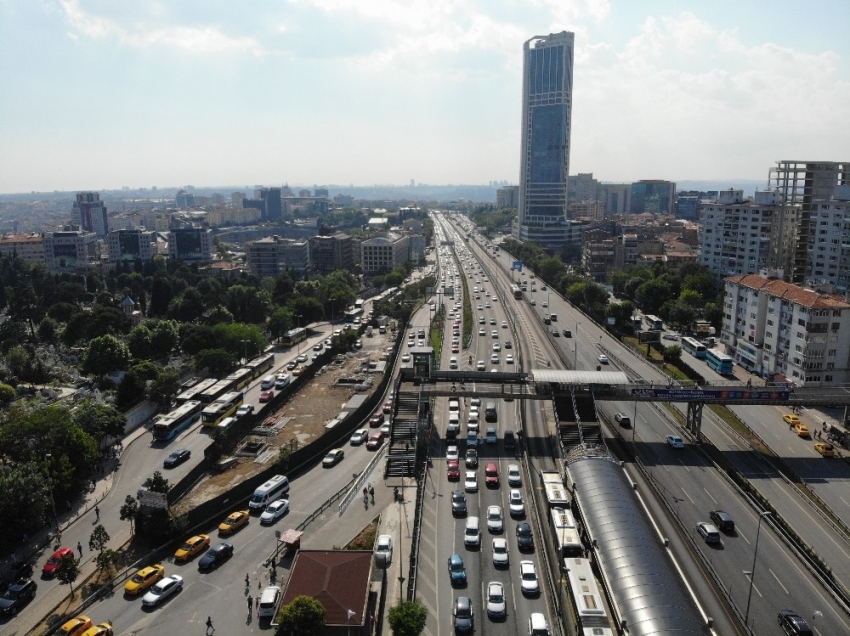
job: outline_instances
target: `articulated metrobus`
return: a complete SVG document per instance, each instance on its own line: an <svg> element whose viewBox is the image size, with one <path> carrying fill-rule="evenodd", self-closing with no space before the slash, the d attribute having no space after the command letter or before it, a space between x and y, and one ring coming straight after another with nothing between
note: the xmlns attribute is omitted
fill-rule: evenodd
<svg viewBox="0 0 850 636"><path fill-rule="evenodd" d="M199 395L203 392L207 390L218 382L218 380L214 378L210 378L200 382L179 394L176 398L177 402L180 404L190 401L196 400L200 400Z"/></svg>
<svg viewBox="0 0 850 636"><path fill-rule="evenodd" d="M272 368L274 364L274 353L270 354L266 354L255 358L246 363L245 368L251 370L252 379L259 377Z"/></svg>
<svg viewBox="0 0 850 636"><path fill-rule="evenodd" d="M243 367L238 369L226 377L225 379L231 381L233 391L234 390L240 390L246 387L250 381L254 376L251 368Z"/></svg>
<svg viewBox="0 0 850 636"><path fill-rule="evenodd" d="M522 291L520 287L518 285L514 284L511 288L512 289L513 297L516 299L521 299L522 297Z"/></svg>
<svg viewBox="0 0 850 636"><path fill-rule="evenodd" d="M244 397L242 391L235 391L224 394L207 407L203 409L201 416L202 422L205 427L217 427L221 421L228 417L232 416L243 402Z"/></svg>
<svg viewBox="0 0 850 636"><path fill-rule="evenodd" d="M707 349L705 360L708 366L717 373L723 375L731 374L733 371L733 358L719 351L714 349Z"/></svg>
<svg viewBox="0 0 850 636"><path fill-rule="evenodd" d="M232 380L224 379L225 380L220 380L205 390L198 394L197 400L198 399L205 404L210 404L226 393L232 390L233 382Z"/></svg>
<svg viewBox="0 0 850 636"><path fill-rule="evenodd" d="M201 415L203 408L203 404L199 401L190 399L169 413L158 416L154 422L153 427L153 439L159 441L169 441L182 431L198 421Z"/></svg>
<svg viewBox="0 0 850 636"><path fill-rule="evenodd" d="M702 359L706 358L706 346L695 339L690 337L685 337L681 339L682 349L697 358Z"/></svg>

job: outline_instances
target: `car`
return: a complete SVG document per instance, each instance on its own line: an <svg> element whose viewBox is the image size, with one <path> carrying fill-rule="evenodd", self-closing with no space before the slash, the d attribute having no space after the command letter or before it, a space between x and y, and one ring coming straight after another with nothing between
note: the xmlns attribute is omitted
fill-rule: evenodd
<svg viewBox="0 0 850 636"><path fill-rule="evenodd" d="M326 454L322 461L323 468L329 468L334 466L341 461L344 457L344 451L341 447L330 451Z"/></svg>
<svg viewBox="0 0 850 636"><path fill-rule="evenodd" d="M794 426L795 433L800 437L810 437L810 431L807 425L801 422L796 422Z"/></svg>
<svg viewBox="0 0 850 636"><path fill-rule="evenodd" d="M487 427L485 434L485 444L498 444L498 438L496 430L494 427Z"/></svg>
<svg viewBox="0 0 850 636"><path fill-rule="evenodd" d="M548 302L546 301L542 301L541 304L542 307L544 308L548 308Z"/></svg>
<svg viewBox="0 0 850 636"><path fill-rule="evenodd" d="M480 316L479 317L478 324L482 325L485 324L486 324L486 320L484 316L482 315Z"/></svg>
<svg viewBox="0 0 850 636"><path fill-rule="evenodd" d="M270 401L274 396L274 391L272 390L261 391L258 400L261 403L266 403Z"/></svg>
<svg viewBox="0 0 850 636"><path fill-rule="evenodd" d="M445 437L447 441L453 441L457 439L460 429L459 424L449 424L446 429Z"/></svg>
<svg viewBox="0 0 850 636"><path fill-rule="evenodd" d="M192 537L182 544L175 553L174 560L185 562L201 552L210 545L210 539L208 535L204 534L200 534Z"/></svg>
<svg viewBox="0 0 850 636"><path fill-rule="evenodd" d="M477 448L479 442L477 432L477 430L472 428L472 426L468 426L468 428L466 440L466 444L467 448Z"/></svg>
<svg viewBox="0 0 850 636"><path fill-rule="evenodd" d="M512 517L525 517L525 512L524 503L521 492L517 489L512 489L509 493L509 512Z"/></svg>
<svg viewBox="0 0 850 636"><path fill-rule="evenodd" d="M466 492L478 492L478 486L477 473L474 471L465 471L464 484L464 488Z"/></svg>
<svg viewBox="0 0 850 636"><path fill-rule="evenodd" d="M492 542L493 558L493 563L494 567L505 567L509 566L509 557L508 544L506 539L499 537L501 538L493 538Z"/></svg>
<svg viewBox="0 0 850 636"><path fill-rule="evenodd" d="M459 456L458 447L455 445L448 445L446 452L446 459L449 461L459 461Z"/></svg>
<svg viewBox="0 0 850 636"><path fill-rule="evenodd" d="M164 468L173 468L177 466L190 458L191 454L191 451L186 449L180 449L172 452L163 462Z"/></svg>
<svg viewBox="0 0 850 636"><path fill-rule="evenodd" d="M631 421L628 415L621 413L616 413L615 416L615 420L621 427L626 428L631 428Z"/></svg>
<svg viewBox="0 0 850 636"><path fill-rule="evenodd" d="M835 450L833 445L827 442L818 442L814 444L815 450L819 453L824 457L835 457Z"/></svg>
<svg viewBox="0 0 850 636"><path fill-rule="evenodd" d="M484 328L480 328L478 332L478 335L481 336L486 336L486 331Z"/></svg>
<svg viewBox="0 0 850 636"><path fill-rule="evenodd" d="M160 564L156 564L138 570L134 576L124 584L124 592L129 596L135 596L161 580L165 575L165 568Z"/></svg>
<svg viewBox="0 0 850 636"><path fill-rule="evenodd" d="M494 618L502 618L506 616L506 602L503 585L499 582L494 581L487 583L486 604L486 610L489 617Z"/></svg>
<svg viewBox="0 0 850 636"><path fill-rule="evenodd" d="M483 360L479 360L478 362L477 360L476 370L482 372L486 370L486 365L484 361Z"/></svg>
<svg viewBox="0 0 850 636"><path fill-rule="evenodd" d="M501 324L501 328L506 329L508 328L508 324L506 321L502 321Z"/></svg>
<svg viewBox="0 0 850 636"><path fill-rule="evenodd" d="M733 518L727 513L721 510L710 510L709 515L711 520L721 531L729 533L734 532L735 528L735 524Z"/></svg>
<svg viewBox="0 0 850 636"><path fill-rule="evenodd" d="M678 449L684 449L684 443L681 437L674 435L668 435L666 438L666 442L671 448Z"/></svg>
<svg viewBox="0 0 850 636"><path fill-rule="evenodd" d="M368 438L368 429L357 429L351 436L349 441L352 446L356 446L361 444L365 442Z"/></svg>
<svg viewBox="0 0 850 636"><path fill-rule="evenodd" d="M34 598L37 590L37 584L30 579L20 579L10 584L2 595L0 595L0 615L15 615L28 603Z"/></svg>
<svg viewBox="0 0 850 636"><path fill-rule="evenodd" d="M455 481L459 480L460 476L459 466L459 462L455 460L447 461L447 479L450 481Z"/></svg>
<svg viewBox="0 0 850 636"><path fill-rule="evenodd" d="M466 466L474 468L478 466L478 458L477 449L474 447L468 448L465 454L464 461Z"/></svg>
<svg viewBox="0 0 850 636"><path fill-rule="evenodd" d="M267 505L260 517L260 523L263 525L271 524L284 515L289 511L289 501L286 499L278 499Z"/></svg>
<svg viewBox="0 0 850 636"><path fill-rule="evenodd" d="M483 307L482 304L478 304L477 306L477 310L479 311L483 311Z"/></svg>
<svg viewBox="0 0 850 636"><path fill-rule="evenodd" d="M511 355L513 354L507 354L505 360L506 363L509 364L513 364L514 362L514 357Z"/></svg>
<svg viewBox="0 0 850 636"><path fill-rule="evenodd" d="M554 330L551 330L551 335L554 337L560 337L560 331L556 329L552 329Z"/></svg>
<svg viewBox="0 0 850 636"><path fill-rule="evenodd" d="M296 360L291 360L287 365L287 370L292 371L298 366L298 361Z"/></svg>
<svg viewBox="0 0 850 636"><path fill-rule="evenodd" d="M42 574L47 577L54 576L61 567L63 558L67 556L74 557L73 551L69 548L60 548L54 552L44 565L42 569Z"/></svg>
<svg viewBox="0 0 850 636"><path fill-rule="evenodd" d="M370 450L374 450L378 448L382 445L384 434L379 430L371 433L369 438L366 444L366 448Z"/></svg>
<svg viewBox="0 0 850 636"><path fill-rule="evenodd" d="M506 429L503 434L503 443L505 450L511 450L515 449L516 445L516 435L512 429Z"/></svg>
<svg viewBox="0 0 850 636"><path fill-rule="evenodd" d="M600 354L597 359L602 364L608 364L609 360L607 356L603 354Z"/></svg>
<svg viewBox="0 0 850 636"><path fill-rule="evenodd" d="M512 341L510 340L506 340L504 344L504 348L507 349L512 349Z"/></svg>
<svg viewBox="0 0 850 636"><path fill-rule="evenodd" d="M521 550L534 550L533 534L530 526L527 522L523 522L516 525L516 535L518 548Z"/></svg>
<svg viewBox="0 0 850 636"><path fill-rule="evenodd" d="M183 586L183 578L178 575L172 575L164 578L153 586L150 591L146 593L142 600L143 606L154 608L171 596L181 590Z"/></svg>
<svg viewBox="0 0 850 636"><path fill-rule="evenodd" d="M219 533L224 536L231 535L243 527L248 524L250 516L248 509L231 513L218 527Z"/></svg>
<svg viewBox="0 0 850 636"><path fill-rule="evenodd" d="M468 597L462 596L457 598L453 609L454 625L455 630L460 633L471 632L474 627L474 614L471 601Z"/></svg>
<svg viewBox="0 0 850 636"><path fill-rule="evenodd" d="M467 503L465 493L460 490L453 490L451 496L452 515L463 515L467 513Z"/></svg>
<svg viewBox="0 0 850 636"><path fill-rule="evenodd" d="M288 374L280 374L276 376L274 388L278 390L284 389L291 381L291 376Z"/></svg>
<svg viewBox="0 0 850 636"><path fill-rule="evenodd" d="M523 594L530 595L535 595L540 593L539 581L534 562L530 560L524 560L520 562L520 567L521 589Z"/></svg>
<svg viewBox="0 0 850 636"><path fill-rule="evenodd" d="M467 575L462 558L459 554L453 554L448 558L447 567L450 578L450 583L452 586L459 585L465 585L467 581Z"/></svg>
<svg viewBox="0 0 850 636"><path fill-rule="evenodd" d="M254 411L254 406L251 404L242 404L237 410L235 416L237 419L253 413Z"/></svg>
<svg viewBox="0 0 850 636"><path fill-rule="evenodd" d="M385 422L380 428L381 433L386 437L389 437L390 434L390 430L391 426L389 422Z"/></svg>
<svg viewBox="0 0 850 636"><path fill-rule="evenodd" d="M404 354L403 354L401 359L403 363L408 363L411 361L411 357L410 354L406 353Z"/></svg>
<svg viewBox="0 0 850 636"><path fill-rule="evenodd" d="M696 523L696 531L700 534L707 544L711 544L720 543L720 538L718 529L712 523L701 521Z"/></svg>
<svg viewBox="0 0 850 636"><path fill-rule="evenodd" d="M82 632L81 636L114 636L112 622L106 621L97 625L93 626Z"/></svg>
<svg viewBox="0 0 850 636"><path fill-rule="evenodd" d="M393 400L394 399L390 398L386 400L385 401L382 407L382 411L386 414L390 414L392 410L393 404Z"/></svg>
<svg viewBox="0 0 850 636"><path fill-rule="evenodd" d="M794 425L795 424L799 423L800 421L797 415L793 414L783 414L782 418L786 423Z"/></svg>
<svg viewBox="0 0 850 636"><path fill-rule="evenodd" d="M500 338L499 337L499 335L498 331L494 330L492 330L491 333L491 338L496 339Z"/></svg>
<svg viewBox="0 0 850 636"><path fill-rule="evenodd" d="M572 335L571 330L567 329L564 329L563 332L564 337L567 338L572 338Z"/></svg>
<svg viewBox="0 0 850 636"><path fill-rule="evenodd" d="M393 554L393 544L391 535L384 534L378 536L375 548L375 564L382 566L387 566L392 562Z"/></svg>
<svg viewBox="0 0 850 636"><path fill-rule="evenodd" d="M495 352L499 352L501 351L501 347L499 343L497 342L492 344L492 350Z"/></svg>
<svg viewBox="0 0 850 636"><path fill-rule="evenodd" d="M778 623L786 634L790 636L811 636L813 633L806 620L793 611L789 610L783 610L778 613Z"/></svg>
<svg viewBox="0 0 850 636"><path fill-rule="evenodd" d="M530 302L531 307L532 306L536 306L536 300L532 299Z"/></svg>
<svg viewBox="0 0 850 636"><path fill-rule="evenodd" d="M305 353L306 354L302 354L298 355L296 359L298 363L303 363L307 361L309 356Z"/></svg>
<svg viewBox="0 0 850 636"><path fill-rule="evenodd" d="M487 508L487 524L489 532L497 533L501 533L504 528L503 516L502 509L497 505L492 505Z"/></svg>
<svg viewBox="0 0 850 636"><path fill-rule="evenodd" d="M498 488L500 484L500 478L497 464L494 462L488 462L485 467L485 483L488 488Z"/></svg>
<svg viewBox="0 0 850 636"><path fill-rule="evenodd" d="M327 347L331 347L332 345L332 339L330 338L328 338L324 340L324 345Z"/></svg>
<svg viewBox="0 0 850 636"><path fill-rule="evenodd" d="M315 344L312 349L317 352L322 351L324 347L322 343L321 342L316 344Z"/></svg>
<svg viewBox="0 0 850 636"><path fill-rule="evenodd" d="M499 354L492 354L491 357L491 364L499 364L500 359L498 355Z"/></svg>
<svg viewBox="0 0 850 636"><path fill-rule="evenodd" d="M79 615L63 623L58 632L62 636L80 636L85 631L92 627L92 621L87 615Z"/></svg>
<svg viewBox="0 0 850 636"><path fill-rule="evenodd" d="M369 422L370 427L373 428L379 427L384 421L385 419L384 413L381 411L377 411L370 417Z"/></svg>
<svg viewBox="0 0 850 636"><path fill-rule="evenodd" d="M221 542L211 547L203 557L199 561L198 566L200 570L208 570L216 568L222 563L233 556L234 547L231 543L225 542Z"/></svg>
<svg viewBox="0 0 850 636"><path fill-rule="evenodd" d="M679 337L673 334L668 334L666 333L662 335L662 339L670 341L678 341Z"/></svg>
<svg viewBox="0 0 850 636"><path fill-rule="evenodd" d="M518 487L522 486L522 480L521 473L519 465L515 464L509 464L507 468L508 480L509 486Z"/></svg>

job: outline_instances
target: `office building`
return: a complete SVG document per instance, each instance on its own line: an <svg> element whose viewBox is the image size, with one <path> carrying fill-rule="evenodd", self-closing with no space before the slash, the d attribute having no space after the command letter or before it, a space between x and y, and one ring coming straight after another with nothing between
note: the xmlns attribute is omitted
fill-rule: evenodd
<svg viewBox="0 0 850 636"><path fill-rule="evenodd" d="M388 272L397 266L408 262L409 256L409 238L388 232L385 236L378 236L361 242L361 265L363 273L367 275L373 275Z"/></svg>
<svg viewBox="0 0 850 636"><path fill-rule="evenodd" d="M71 228L67 228L60 231L45 234L44 240L45 260L49 269L53 271L82 271L99 262L100 256L97 236L93 233Z"/></svg>
<svg viewBox="0 0 850 636"><path fill-rule="evenodd" d="M132 229L113 230L108 234L108 259L110 264L114 264L120 261L147 261L152 259L156 252L156 232L136 228Z"/></svg>
<svg viewBox="0 0 850 636"><path fill-rule="evenodd" d="M632 184L624 183L617 184L607 183L600 183L597 188L597 196L599 200L603 201L605 208L605 213L611 215L621 215L629 212L631 204L631 194Z"/></svg>
<svg viewBox="0 0 850 636"><path fill-rule="evenodd" d="M564 31L559 33L533 37L524 43L520 172L518 211L518 223L514 226L518 240L536 242L546 247L561 248L566 241L567 207L571 121L574 33Z"/></svg>
<svg viewBox="0 0 850 636"><path fill-rule="evenodd" d="M317 236L309 238L309 245L310 261L312 270L325 274L342 269L350 272L354 267L353 250L353 242L351 236L343 233L337 233L331 236Z"/></svg>
<svg viewBox="0 0 850 636"><path fill-rule="evenodd" d="M674 213L675 208L674 204L676 188L675 183L661 180L642 180L631 184L630 205L629 212L635 214L647 213L664 214L669 215Z"/></svg>
<svg viewBox="0 0 850 636"><path fill-rule="evenodd" d="M838 296L818 292L777 279L752 274L730 277L725 280L724 313L721 340L737 363L755 373L767 378L779 374L798 385L823 385L850 382L848 363L850 356L850 305Z"/></svg>
<svg viewBox="0 0 850 636"><path fill-rule="evenodd" d="M168 249L169 258L174 260L205 263L211 261L213 244L212 235L212 230L207 228L184 227L173 229L169 232Z"/></svg>
<svg viewBox="0 0 850 636"><path fill-rule="evenodd" d="M82 231L94 233L97 237L105 237L109 231L107 213L107 209L105 205L100 199L99 193L93 192L81 192L76 194L76 199L73 204L71 221L72 225L78 226Z"/></svg>
<svg viewBox="0 0 850 636"><path fill-rule="evenodd" d="M277 235L247 243L247 259L250 272L254 275L262 277L267 276L274 277L283 272L290 272L301 274L310 269L310 243L306 240L298 240L282 238Z"/></svg>
<svg viewBox="0 0 850 636"><path fill-rule="evenodd" d="M568 204L573 204L583 202L599 201L599 182L594 178L592 173L580 173L577 175L568 176Z"/></svg>
<svg viewBox="0 0 850 636"><path fill-rule="evenodd" d="M496 208L518 208L519 192L519 186L506 186L496 190Z"/></svg>

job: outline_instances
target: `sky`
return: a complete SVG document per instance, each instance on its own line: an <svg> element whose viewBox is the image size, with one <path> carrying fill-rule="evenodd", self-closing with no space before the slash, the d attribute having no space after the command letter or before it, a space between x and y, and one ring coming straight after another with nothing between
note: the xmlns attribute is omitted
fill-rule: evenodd
<svg viewBox="0 0 850 636"><path fill-rule="evenodd" d="M532 37L567 30L575 33L575 48L570 173L591 172L601 181L763 179L778 159L850 161L850 3L845 0L702 0L63 0L0 0L0 193L158 186L381 184L478 184L519 181L522 43Z"/></svg>

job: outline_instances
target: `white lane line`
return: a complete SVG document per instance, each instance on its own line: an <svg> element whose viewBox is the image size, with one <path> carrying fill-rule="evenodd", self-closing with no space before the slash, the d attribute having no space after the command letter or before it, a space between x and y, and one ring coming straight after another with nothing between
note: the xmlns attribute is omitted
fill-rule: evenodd
<svg viewBox="0 0 850 636"><path fill-rule="evenodd" d="M692 504L695 504L695 502L684 488L682 491L688 499Z"/></svg>
<svg viewBox="0 0 850 636"><path fill-rule="evenodd" d="M779 578L773 571L772 569L768 568L769 571L779 585L782 587L783 591L785 591L786 595L790 594L789 593L787 589L782 583Z"/></svg>
<svg viewBox="0 0 850 636"><path fill-rule="evenodd" d="M715 504L719 503L717 501L708 490L704 488L704 492L707 494L714 504Z"/></svg>

